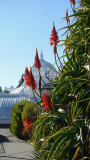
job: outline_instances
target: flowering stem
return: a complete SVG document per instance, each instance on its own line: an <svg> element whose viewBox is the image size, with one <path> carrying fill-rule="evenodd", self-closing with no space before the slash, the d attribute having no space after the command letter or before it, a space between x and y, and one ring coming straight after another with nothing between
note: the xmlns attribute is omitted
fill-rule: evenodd
<svg viewBox="0 0 90 160"><path fill-rule="evenodd" d="M41 96L41 79L40 70L38 68L39 74L39 86L40 98Z"/></svg>
<svg viewBox="0 0 90 160"><path fill-rule="evenodd" d="M34 90L37 95L37 96L41 98L41 94L40 96L36 91L37 90Z"/></svg>
<svg viewBox="0 0 90 160"><path fill-rule="evenodd" d="M50 81L48 82L52 83L52 79L51 81L45 74L45 77ZM51 89L49 85L48 84L48 88Z"/></svg>
<svg viewBox="0 0 90 160"><path fill-rule="evenodd" d="M40 104L37 100L34 93L34 90L32 88L33 94L33 95L38 105L42 107ZM37 120L39 116L39 109L37 107Z"/></svg>
<svg viewBox="0 0 90 160"><path fill-rule="evenodd" d="M74 14L75 12L75 5L73 10L72 4L71 3L71 7Z"/></svg>
<svg viewBox="0 0 90 160"><path fill-rule="evenodd" d="M39 76L41 76L41 79L45 85L47 85L44 81L40 73L40 69L39 72ZM45 77L51 82L49 78L46 76ZM50 88L49 85L48 87Z"/></svg>
<svg viewBox="0 0 90 160"><path fill-rule="evenodd" d="M42 76L41 78L42 80L45 85L46 85L46 84L43 79ZM40 69L39 72L39 76L41 76L40 72Z"/></svg>
<svg viewBox="0 0 90 160"><path fill-rule="evenodd" d="M88 76L89 81L90 79L90 47L88 50L88 63L89 67Z"/></svg>
<svg viewBox="0 0 90 160"><path fill-rule="evenodd" d="M57 63L56 57L56 53L55 55L55 62L60 72L61 72L61 71Z"/></svg>
<svg viewBox="0 0 90 160"><path fill-rule="evenodd" d="M49 114L50 113L54 123L56 126L56 123L53 116L51 112L49 110Z"/></svg>
<svg viewBox="0 0 90 160"><path fill-rule="evenodd" d="M56 53L59 61L62 67L63 67L63 65L61 61L60 60L58 53Z"/></svg>
<svg viewBox="0 0 90 160"><path fill-rule="evenodd" d="M71 125L72 127L73 125L73 124L70 117L70 112L68 108L68 118Z"/></svg>
<svg viewBox="0 0 90 160"><path fill-rule="evenodd" d="M35 96L35 95L34 91L36 90L31 90L33 91L33 95L36 101L39 105L41 108L42 106L41 105L37 100Z"/></svg>
<svg viewBox="0 0 90 160"><path fill-rule="evenodd" d="M51 82L52 82L49 78L45 75L46 78ZM49 86L49 88L50 88L50 87Z"/></svg>

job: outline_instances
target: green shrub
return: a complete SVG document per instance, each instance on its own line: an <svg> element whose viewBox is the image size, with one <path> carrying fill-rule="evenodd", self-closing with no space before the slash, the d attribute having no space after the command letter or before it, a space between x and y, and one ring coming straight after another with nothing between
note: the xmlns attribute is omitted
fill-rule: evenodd
<svg viewBox="0 0 90 160"><path fill-rule="evenodd" d="M36 111L35 107L33 107L34 102L28 102L23 109L22 115L22 119L23 123L24 123L26 116L27 111L28 113L28 117L30 118L31 122L35 122L36 118Z"/></svg>
<svg viewBox="0 0 90 160"><path fill-rule="evenodd" d="M29 102L26 100L25 101L21 101L18 103L14 105L12 112L11 126L11 130L13 134L20 138L23 138L22 131L23 133L23 129L24 127L23 126L21 114L22 114L24 106Z"/></svg>

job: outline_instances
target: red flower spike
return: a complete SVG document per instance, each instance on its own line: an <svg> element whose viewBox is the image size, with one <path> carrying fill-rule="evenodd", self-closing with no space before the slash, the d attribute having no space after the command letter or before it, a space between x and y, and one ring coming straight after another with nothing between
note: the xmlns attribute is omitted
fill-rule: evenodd
<svg viewBox="0 0 90 160"><path fill-rule="evenodd" d="M30 119L29 120L28 113L26 114L26 118L24 123L24 126L26 130L26 132L29 132L30 129L33 129L33 126L29 126L30 125L33 123L30 121ZM28 127L29 126L29 127Z"/></svg>
<svg viewBox="0 0 90 160"><path fill-rule="evenodd" d="M27 67L26 67L24 76L25 80L27 80L29 76L29 71Z"/></svg>
<svg viewBox="0 0 90 160"><path fill-rule="evenodd" d="M37 47L36 49L36 53L35 60L35 67L38 68L38 71L41 67L41 65L38 55Z"/></svg>
<svg viewBox="0 0 90 160"><path fill-rule="evenodd" d="M67 25L68 25L70 21L68 17L68 9L67 7L66 13L66 17Z"/></svg>
<svg viewBox="0 0 90 160"><path fill-rule="evenodd" d="M75 0L70 0L70 2L74 7L75 5Z"/></svg>
<svg viewBox="0 0 90 160"><path fill-rule="evenodd" d="M45 93L43 96L42 100L42 104L44 107L45 105L44 110L49 110L51 113L53 106L51 100L51 98L48 93Z"/></svg>
<svg viewBox="0 0 90 160"><path fill-rule="evenodd" d="M56 54L56 47L58 42L59 44L58 35L55 28L54 21L53 23L53 27L50 40L50 44L51 46L54 45L54 54Z"/></svg>
<svg viewBox="0 0 90 160"><path fill-rule="evenodd" d="M30 66L30 71L28 79L26 81L26 85L30 87L35 90L36 88L36 82L32 73L32 70Z"/></svg>
<svg viewBox="0 0 90 160"><path fill-rule="evenodd" d="M67 7L66 13L66 17L68 17L68 9Z"/></svg>

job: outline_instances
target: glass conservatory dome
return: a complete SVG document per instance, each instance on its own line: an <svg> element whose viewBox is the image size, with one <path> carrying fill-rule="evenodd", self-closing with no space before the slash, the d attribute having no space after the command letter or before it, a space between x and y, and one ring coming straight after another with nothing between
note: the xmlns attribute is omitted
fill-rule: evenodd
<svg viewBox="0 0 90 160"><path fill-rule="evenodd" d="M43 54L41 51L40 60L41 66L40 71L41 75L45 82L46 84L50 81L46 78L47 76L50 80L55 77L56 73L55 70L56 70L54 66L48 62L43 59ZM35 64L34 64L30 67L32 67L32 72L38 86L39 80L39 75L38 70L39 69L35 68ZM42 87L44 85L42 81Z"/></svg>
<svg viewBox="0 0 90 160"><path fill-rule="evenodd" d="M48 84L49 82L48 77L50 80L54 78L56 74L56 71L54 70L56 70L54 66L48 62L43 59L43 54L41 50L40 60L41 66L40 71L42 78L44 80L45 84ZM28 96L29 98L33 96L32 94L32 90L27 86L26 87L25 80L22 85L23 86L21 86L18 88L17 88L10 92L10 94L23 94L24 96L24 94ZM35 64L33 64L32 66L31 64L32 70L32 72L34 77L36 81L37 89L38 91L39 85L38 87L39 83L39 75L38 70L39 69L35 68ZM44 85L43 81L42 81L41 80L41 84L42 88ZM27 68L30 69L30 67Z"/></svg>

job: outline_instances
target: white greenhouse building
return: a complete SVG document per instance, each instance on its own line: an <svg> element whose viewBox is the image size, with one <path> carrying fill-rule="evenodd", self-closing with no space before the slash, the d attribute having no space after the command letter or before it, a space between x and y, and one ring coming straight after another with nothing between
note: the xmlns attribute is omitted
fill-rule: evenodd
<svg viewBox="0 0 90 160"><path fill-rule="evenodd" d="M31 101L35 101L35 100L33 96L32 89L27 86L26 85L24 81L23 83L19 88L15 88L11 90L9 94L0 94L0 124L10 124L11 122L12 108L14 105L22 100L28 99L26 100ZM43 59L43 54L41 50L40 60L41 64L40 72L43 79L46 84L50 83L48 82L50 81L46 78L47 76L50 80L54 78L56 74L55 67L51 64ZM38 70L39 69L35 68L34 64L30 67L32 67L32 72L34 77L36 81L37 87L36 91L39 93L39 77ZM44 84L42 81L41 84L42 88L44 85ZM39 100L39 96L38 98L36 94L37 100Z"/></svg>

